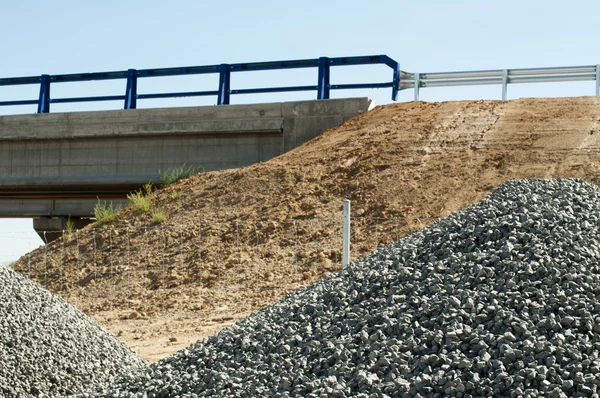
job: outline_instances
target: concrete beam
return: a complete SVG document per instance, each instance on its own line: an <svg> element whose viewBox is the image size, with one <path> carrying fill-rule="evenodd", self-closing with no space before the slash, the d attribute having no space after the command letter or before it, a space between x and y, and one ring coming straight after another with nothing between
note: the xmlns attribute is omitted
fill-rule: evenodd
<svg viewBox="0 0 600 398"><path fill-rule="evenodd" d="M101 111L0 116L1 141L12 140L48 140L82 138L146 137L150 135L196 135L200 134L281 133L284 127L284 117L291 119L323 119L323 123L318 127L329 126L332 120L347 119L368 111L374 106L373 100L366 98L301 101L278 103L172 108L138 109L110 111Z"/></svg>

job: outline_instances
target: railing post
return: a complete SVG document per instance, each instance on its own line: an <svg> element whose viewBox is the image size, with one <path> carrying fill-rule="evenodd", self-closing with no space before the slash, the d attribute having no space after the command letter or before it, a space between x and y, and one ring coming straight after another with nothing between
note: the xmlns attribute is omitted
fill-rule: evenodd
<svg viewBox="0 0 600 398"><path fill-rule="evenodd" d="M393 72L393 80L392 95L392 99L393 101L397 101L397 99L399 91L401 75L400 68L400 64L397 62L394 63Z"/></svg>
<svg viewBox="0 0 600 398"><path fill-rule="evenodd" d="M320 57L318 67L318 92L317 99L330 99L330 65L328 57Z"/></svg>
<svg viewBox="0 0 600 398"><path fill-rule="evenodd" d="M600 64L599 64L597 65L596 66L596 96L600 96Z"/></svg>
<svg viewBox="0 0 600 398"><path fill-rule="evenodd" d="M125 100L124 109L136 109L137 105L137 70L133 69L129 69L127 72L127 82Z"/></svg>
<svg viewBox="0 0 600 398"><path fill-rule="evenodd" d="M351 204L350 200L343 200L343 231L342 264L344 269L349 265L350 261L350 226L351 218L350 216Z"/></svg>
<svg viewBox="0 0 600 398"><path fill-rule="evenodd" d="M414 73L414 101L419 101L420 80L420 73Z"/></svg>
<svg viewBox="0 0 600 398"><path fill-rule="evenodd" d="M230 77L231 73L229 64L220 64L220 75L217 105L223 105L230 104Z"/></svg>
<svg viewBox="0 0 600 398"><path fill-rule="evenodd" d="M50 109L50 75L41 75L40 84L40 92L39 96L37 113L49 113Z"/></svg>
<svg viewBox="0 0 600 398"><path fill-rule="evenodd" d="M507 94L508 74L508 70L506 69L505 68L502 72L502 99L503 101L507 100Z"/></svg>

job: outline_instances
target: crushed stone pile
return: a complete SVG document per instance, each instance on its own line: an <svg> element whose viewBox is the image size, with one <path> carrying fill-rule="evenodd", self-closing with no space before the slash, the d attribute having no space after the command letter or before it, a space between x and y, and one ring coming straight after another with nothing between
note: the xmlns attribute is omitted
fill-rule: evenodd
<svg viewBox="0 0 600 398"><path fill-rule="evenodd" d="M50 293L26 278L6 267L0 267L0 397L62 397L86 391L93 385L100 383L108 383L115 379L143 367L146 363L124 344L104 330L100 325L77 310L63 299Z"/></svg>
<svg viewBox="0 0 600 398"><path fill-rule="evenodd" d="M147 368L144 374L105 388L96 396L113 397L350 397L583 397L597 397L600 380L600 218L600 189L581 180L510 180L484 200L378 251L340 272L299 291L215 335Z"/></svg>

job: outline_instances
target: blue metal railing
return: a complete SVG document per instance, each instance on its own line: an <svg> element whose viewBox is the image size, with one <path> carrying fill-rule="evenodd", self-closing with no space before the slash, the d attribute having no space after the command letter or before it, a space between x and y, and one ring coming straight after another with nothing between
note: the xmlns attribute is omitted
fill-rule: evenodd
<svg viewBox="0 0 600 398"><path fill-rule="evenodd" d="M229 64L151 69L148 69L92 73L85 73L8 78L0 78L0 86L9 86L39 84L40 88L38 100L23 100L1 101L0 106L29 105L38 104L38 113L50 113L50 104L124 100L124 109L136 109L138 99L148 99L205 96L217 96L217 105L230 104L230 95L306 91L317 91L317 99L330 99L330 90L383 88L392 88L392 100L396 101L400 84L400 64L386 55L367 56L341 57L334 58L322 57L314 59ZM236 89L230 89L231 73L289 69L299 69L301 68L318 68L318 79L316 85ZM163 93L154 93L138 94L137 89L137 79L145 78L199 74L219 74L218 90ZM54 98L50 96L51 84L57 83L107 80L126 79L126 89L124 95ZM330 68L336 66L365 65L380 64L389 66L393 72L391 82L348 84L330 84Z"/></svg>

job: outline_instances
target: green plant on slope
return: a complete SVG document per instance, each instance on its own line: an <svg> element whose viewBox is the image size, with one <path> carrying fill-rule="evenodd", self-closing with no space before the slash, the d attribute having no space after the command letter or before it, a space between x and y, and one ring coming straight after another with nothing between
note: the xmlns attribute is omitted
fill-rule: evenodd
<svg viewBox="0 0 600 398"><path fill-rule="evenodd" d="M183 191L179 189L176 189L171 192L171 197L172 199L176 199L180 198L183 194Z"/></svg>
<svg viewBox="0 0 600 398"><path fill-rule="evenodd" d="M99 200L94 209L94 214L97 223L101 224L110 222L115 221L118 217L122 207L121 205L116 205L112 202L101 201Z"/></svg>
<svg viewBox="0 0 600 398"><path fill-rule="evenodd" d="M204 168L201 166L196 167L192 166L186 166L185 164L180 167L175 168L163 174L162 171L160 174L161 178L161 182L163 186L167 186L184 179L188 178L197 174L204 171Z"/></svg>
<svg viewBox="0 0 600 398"><path fill-rule="evenodd" d="M143 191L146 197L147 196L148 196L154 191L154 187L152 183L150 181L143 186Z"/></svg>
<svg viewBox="0 0 600 398"><path fill-rule="evenodd" d="M75 224L71 219L71 217L70 214L66 222L65 223L65 233L66 235L70 235L75 232Z"/></svg>
<svg viewBox="0 0 600 398"><path fill-rule="evenodd" d="M150 211L152 207L152 201L148 196L152 193L154 188L151 183L148 183L143 186L143 188L127 195L127 197L130 201L130 204L142 213L146 213Z"/></svg>
<svg viewBox="0 0 600 398"><path fill-rule="evenodd" d="M155 224L159 224L165 221L167 217L167 213L164 209L160 208L156 208L152 211L151 216L151 221Z"/></svg>

